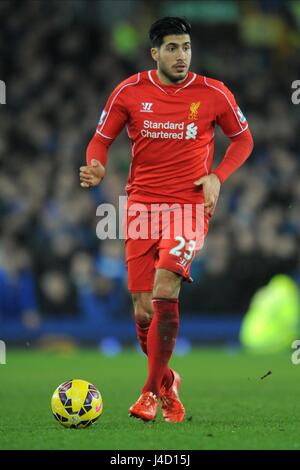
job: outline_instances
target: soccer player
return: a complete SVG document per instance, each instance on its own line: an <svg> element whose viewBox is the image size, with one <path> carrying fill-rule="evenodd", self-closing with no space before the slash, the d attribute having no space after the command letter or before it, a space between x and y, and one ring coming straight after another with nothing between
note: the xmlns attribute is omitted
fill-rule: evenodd
<svg viewBox="0 0 300 470"><path fill-rule="evenodd" d="M137 238L127 234L125 243L126 261L128 273L128 288L132 295L137 334L142 349L148 357L148 377L142 389L141 395L129 410L130 415L148 421L155 420L160 404L164 419L168 422L180 422L184 420L185 410L178 393L181 381L179 374L168 366L174 348L179 326L178 299L182 281L189 280L190 265L200 245L201 231L206 235L209 221L215 210L221 186L234 171L238 169L251 154L253 143L246 119L237 105L234 96L222 82L191 72L191 26L184 18L166 17L155 22L150 29L151 55L157 66L156 70L142 71L122 82L112 93L102 113L96 132L88 145L86 157L87 165L80 168L81 187L88 188L98 185L104 177L108 148L126 124L132 147L132 160L126 189L128 196L127 216L129 223L134 216L129 212L135 203L143 203L146 207L143 221L147 222L153 204L189 204L192 208L202 204L202 222L198 224L193 208L191 219L198 232L191 238L184 233L180 235L166 238L162 236L163 231L158 229L159 237ZM217 123L230 141L223 159L217 168L212 169L214 148L214 128ZM170 224L173 230L174 220Z"/></svg>

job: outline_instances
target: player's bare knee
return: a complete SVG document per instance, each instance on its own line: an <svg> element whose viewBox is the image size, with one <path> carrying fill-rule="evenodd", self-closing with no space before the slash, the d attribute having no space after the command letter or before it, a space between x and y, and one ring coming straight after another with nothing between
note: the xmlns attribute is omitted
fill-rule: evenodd
<svg viewBox="0 0 300 470"><path fill-rule="evenodd" d="M135 293L137 294L132 294L132 300L133 300L135 320L142 326L147 326L151 321L153 314L153 310L151 298L151 294L146 295L143 293Z"/></svg>
<svg viewBox="0 0 300 470"><path fill-rule="evenodd" d="M175 298L176 296L176 289L173 288L173 287L163 283L157 285L153 292L153 297L158 298L166 299Z"/></svg>
<svg viewBox="0 0 300 470"><path fill-rule="evenodd" d="M172 281L169 279L162 279L155 283L155 285L153 291L153 297L157 297L161 299L173 299L178 297L180 289L181 280L176 278L175 277Z"/></svg>
<svg viewBox="0 0 300 470"><path fill-rule="evenodd" d="M155 281L153 292L153 297L161 298L165 299L176 298L178 297L182 280L180 276L175 273L166 271L158 273L157 274Z"/></svg>
<svg viewBox="0 0 300 470"><path fill-rule="evenodd" d="M152 310L151 312L148 308L147 310L138 304L137 304L134 309L134 313L135 319L139 324L141 327L145 327L148 326L151 321L153 315Z"/></svg>
<svg viewBox="0 0 300 470"><path fill-rule="evenodd" d="M150 324L152 317L153 316L150 316L148 312L136 310L134 311L135 321L142 327L146 327Z"/></svg>

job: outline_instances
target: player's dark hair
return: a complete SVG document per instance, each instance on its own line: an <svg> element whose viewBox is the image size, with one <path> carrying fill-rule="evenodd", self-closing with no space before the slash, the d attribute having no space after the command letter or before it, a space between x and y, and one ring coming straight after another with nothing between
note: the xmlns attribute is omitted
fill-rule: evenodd
<svg viewBox="0 0 300 470"><path fill-rule="evenodd" d="M186 34L191 35L191 26L186 19L178 17L165 17L158 20L151 25L149 32L149 36L152 46L158 48L162 45L164 36L169 35L179 35Z"/></svg>

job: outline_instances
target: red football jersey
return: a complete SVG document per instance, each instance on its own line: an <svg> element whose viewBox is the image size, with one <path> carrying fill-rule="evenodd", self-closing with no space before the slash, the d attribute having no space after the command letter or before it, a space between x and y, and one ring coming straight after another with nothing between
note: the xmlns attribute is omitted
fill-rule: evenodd
<svg viewBox="0 0 300 470"><path fill-rule="evenodd" d="M154 69L136 74L121 83L112 93L102 113L96 132L99 138L106 144L114 140L125 125L132 145L132 158L126 190L131 200L143 202L169 202L194 203L203 201L202 188L194 186L194 181L211 172L214 152L214 132L215 124L219 125L227 137L234 137L246 130L249 125L236 103L234 96L222 82L189 72L185 80L178 85L165 85L160 82Z"/></svg>

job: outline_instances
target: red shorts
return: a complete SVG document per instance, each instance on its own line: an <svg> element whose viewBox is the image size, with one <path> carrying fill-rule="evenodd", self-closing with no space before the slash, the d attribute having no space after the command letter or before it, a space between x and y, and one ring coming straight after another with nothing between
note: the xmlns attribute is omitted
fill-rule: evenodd
<svg viewBox="0 0 300 470"><path fill-rule="evenodd" d="M148 204L139 211L135 203L125 210L125 216L123 222L123 227L125 238L125 247L126 263L128 274L128 288L130 292L153 292L155 269L162 268L181 275L183 279L192 282L190 275L190 268L193 260L202 247L208 230L209 218L204 212L203 205L172 205L168 206L162 210L157 210Z"/></svg>

